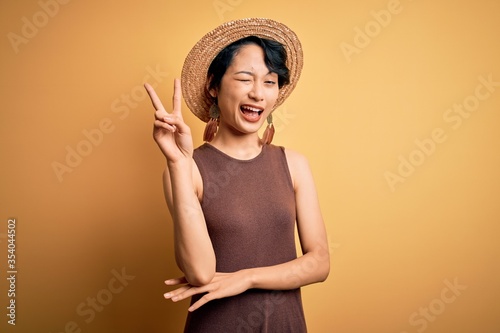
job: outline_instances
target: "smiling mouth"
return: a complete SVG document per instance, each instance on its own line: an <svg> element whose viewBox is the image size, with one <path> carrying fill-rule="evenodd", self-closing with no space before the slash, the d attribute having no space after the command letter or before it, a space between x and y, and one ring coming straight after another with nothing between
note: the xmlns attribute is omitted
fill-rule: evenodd
<svg viewBox="0 0 500 333"><path fill-rule="evenodd" d="M256 117L260 116L263 112L263 109L255 107L244 105L240 107L241 112L246 115L249 116Z"/></svg>

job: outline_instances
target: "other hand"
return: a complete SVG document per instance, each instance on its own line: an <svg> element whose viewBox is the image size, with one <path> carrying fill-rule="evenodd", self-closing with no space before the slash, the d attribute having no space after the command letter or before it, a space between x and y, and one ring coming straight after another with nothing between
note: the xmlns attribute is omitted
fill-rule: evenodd
<svg viewBox="0 0 500 333"><path fill-rule="evenodd" d="M217 272L211 282L203 286L197 287L189 285L184 277L174 279L170 279L164 282L169 286L183 286L164 294L165 299L170 299L175 302L182 300L197 294L207 293L198 300L198 301L191 305L188 311L192 312L199 308L211 300L234 296L244 292L250 288L250 278L245 270L241 270L233 273L221 273Z"/></svg>

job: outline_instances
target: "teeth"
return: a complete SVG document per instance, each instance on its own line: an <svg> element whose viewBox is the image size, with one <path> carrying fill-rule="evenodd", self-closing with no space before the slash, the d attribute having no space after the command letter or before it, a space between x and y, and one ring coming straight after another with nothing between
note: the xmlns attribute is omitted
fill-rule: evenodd
<svg viewBox="0 0 500 333"><path fill-rule="evenodd" d="M241 108L248 111L257 112L261 113L262 111L261 109L255 108L248 106L242 106Z"/></svg>

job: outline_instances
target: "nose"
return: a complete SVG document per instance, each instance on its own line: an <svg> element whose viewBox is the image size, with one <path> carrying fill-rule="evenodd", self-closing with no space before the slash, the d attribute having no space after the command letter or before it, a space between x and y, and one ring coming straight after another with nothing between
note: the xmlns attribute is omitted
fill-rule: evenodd
<svg viewBox="0 0 500 333"><path fill-rule="evenodd" d="M262 84L258 82L254 82L254 83L250 92L249 93L249 97L254 100L257 101L262 101L264 98L264 92Z"/></svg>

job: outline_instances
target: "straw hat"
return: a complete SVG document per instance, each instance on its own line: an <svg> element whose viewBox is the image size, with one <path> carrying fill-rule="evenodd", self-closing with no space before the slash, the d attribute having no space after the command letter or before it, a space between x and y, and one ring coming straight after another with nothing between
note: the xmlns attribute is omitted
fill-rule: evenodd
<svg viewBox="0 0 500 333"><path fill-rule="evenodd" d="M290 83L281 88L274 109L283 103L295 87L300 76L303 64L303 56L301 44L295 33L283 24L270 19L260 18L246 18L225 23L214 29L199 40L186 57L182 71L181 77L182 93L188 107L200 119L206 123L209 119L209 109L213 103L206 91L206 82L208 69L212 61L220 51L230 44L244 37L253 36L274 40L284 45L287 53L287 59L286 64L290 72Z"/></svg>

